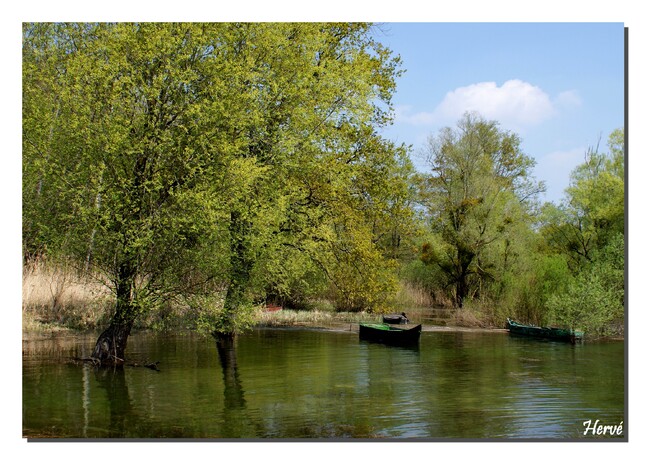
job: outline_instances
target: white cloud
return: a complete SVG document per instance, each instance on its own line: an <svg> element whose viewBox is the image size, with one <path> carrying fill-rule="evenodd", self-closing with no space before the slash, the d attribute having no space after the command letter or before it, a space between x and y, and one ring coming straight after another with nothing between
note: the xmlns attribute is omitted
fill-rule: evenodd
<svg viewBox="0 0 650 465"><path fill-rule="evenodd" d="M456 120L464 113L468 111L475 111L487 118L496 120L507 126L529 126L538 124L552 117L555 113L554 107L548 95L538 87L520 80L508 80L499 88L495 82L484 82L458 88L453 91L447 93L440 105L436 108L435 113L446 120L451 119Z"/></svg>
<svg viewBox="0 0 650 465"><path fill-rule="evenodd" d="M505 82L500 88L495 82L481 82L458 88L447 93L438 106L431 112L425 112L411 113L412 107L403 106L396 109L396 122L421 126L437 124L453 124L466 112L476 112L488 119L499 121L505 127L518 130L537 125L557 115L559 110L577 106L581 104L578 94L574 91L566 91L559 94L554 100L539 87L517 79L513 79Z"/></svg>

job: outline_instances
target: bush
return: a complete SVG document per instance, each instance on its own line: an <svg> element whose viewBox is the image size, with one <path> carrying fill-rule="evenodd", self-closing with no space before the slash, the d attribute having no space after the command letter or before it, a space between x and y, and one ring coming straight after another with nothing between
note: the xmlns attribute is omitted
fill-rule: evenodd
<svg viewBox="0 0 650 465"><path fill-rule="evenodd" d="M624 239L621 233L612 238L606 246L594 256L592 263L578 274L575 279L570 281L565 291L552 296L548 299L547 306L550 313L559 321L573 328L578 328L596 335L610 335L614 330L614 324L624 317L624 302L625 298L624 279Z"/></svg>
<svg viewBox="0 0 650 465"><path fill-rule="evenodd" d="M603 281L599 275L591 273L583 273L570 283L566 292L552 296L548 299L547 306L550 313L558 322L571 328L579 329L594 335L607 335L611 333L611 323L622 317L624 308L621 304L620 296L616 290L605 286Z"/></svg>

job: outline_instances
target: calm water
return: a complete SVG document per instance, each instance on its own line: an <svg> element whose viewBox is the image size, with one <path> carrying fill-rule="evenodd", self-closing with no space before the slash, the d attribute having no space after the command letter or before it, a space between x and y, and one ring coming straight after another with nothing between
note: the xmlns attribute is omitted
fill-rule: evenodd
<svg viewBox="0 0 650 465"><path fill-rule="evenodd" d="M131 335L127 352L131 360L159 361L160 371L131 367L114 370L100 370L64 362L69 358L88 356L96 336L23 342L23 434L28 437L103 438L319 438L533 439L595 439L591 434L584 436L583 422L599 420L599 424L618 425L624 420L624 344L620 342L577 345L521 339L502 333L423 333L418 349L407 349L360 341L356 332L264 329L239 337L235 353L221 360L213 340L191 335Z"/></svg>

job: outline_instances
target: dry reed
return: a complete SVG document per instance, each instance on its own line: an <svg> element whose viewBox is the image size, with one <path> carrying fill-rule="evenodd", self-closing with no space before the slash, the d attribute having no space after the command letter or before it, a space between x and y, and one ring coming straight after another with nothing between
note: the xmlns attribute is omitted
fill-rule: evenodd
<svg viewBox="0 0 650 465"><path fill-rule="evenodd" d="M49 264L43 261L39 261L23 268L22 285L23 331L34 331L44 326L50 329L54 328L91 329L102 323L111 304L110 291L99 284L79 275L70 266Z"/></svg>
<svg viewBox="0 0 650 465"><path fill-rule="evenodd" d="M401 309L432 307L434 302L430 294L422 287L416 284L410 283L406 281L401 281L396 295L394 299L394 307Z"/></svg>

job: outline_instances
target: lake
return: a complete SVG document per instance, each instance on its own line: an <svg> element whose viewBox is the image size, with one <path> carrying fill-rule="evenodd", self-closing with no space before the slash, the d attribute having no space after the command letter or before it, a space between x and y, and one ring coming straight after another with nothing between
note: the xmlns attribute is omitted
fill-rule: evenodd
<svg viewBox="0 0 650 465"><path fill-rule="evenodd" d="M68 438L315 439L508 440L516 439L571 440L620 440L625 438L625 344L621 342L586 343L575 345L513 337L504 332L423 332L417 348L399 348L361 340L354 331L332 331L301 329L258 329L238 337L235 352L220 357L213 339L191 334L172 335L133 333L126 351L130 360L159 362L159 372L139 366L105 370L68 362L71 358L89 356L97 335L56 337L23 341L23 436L33 438Z"/></svg>

